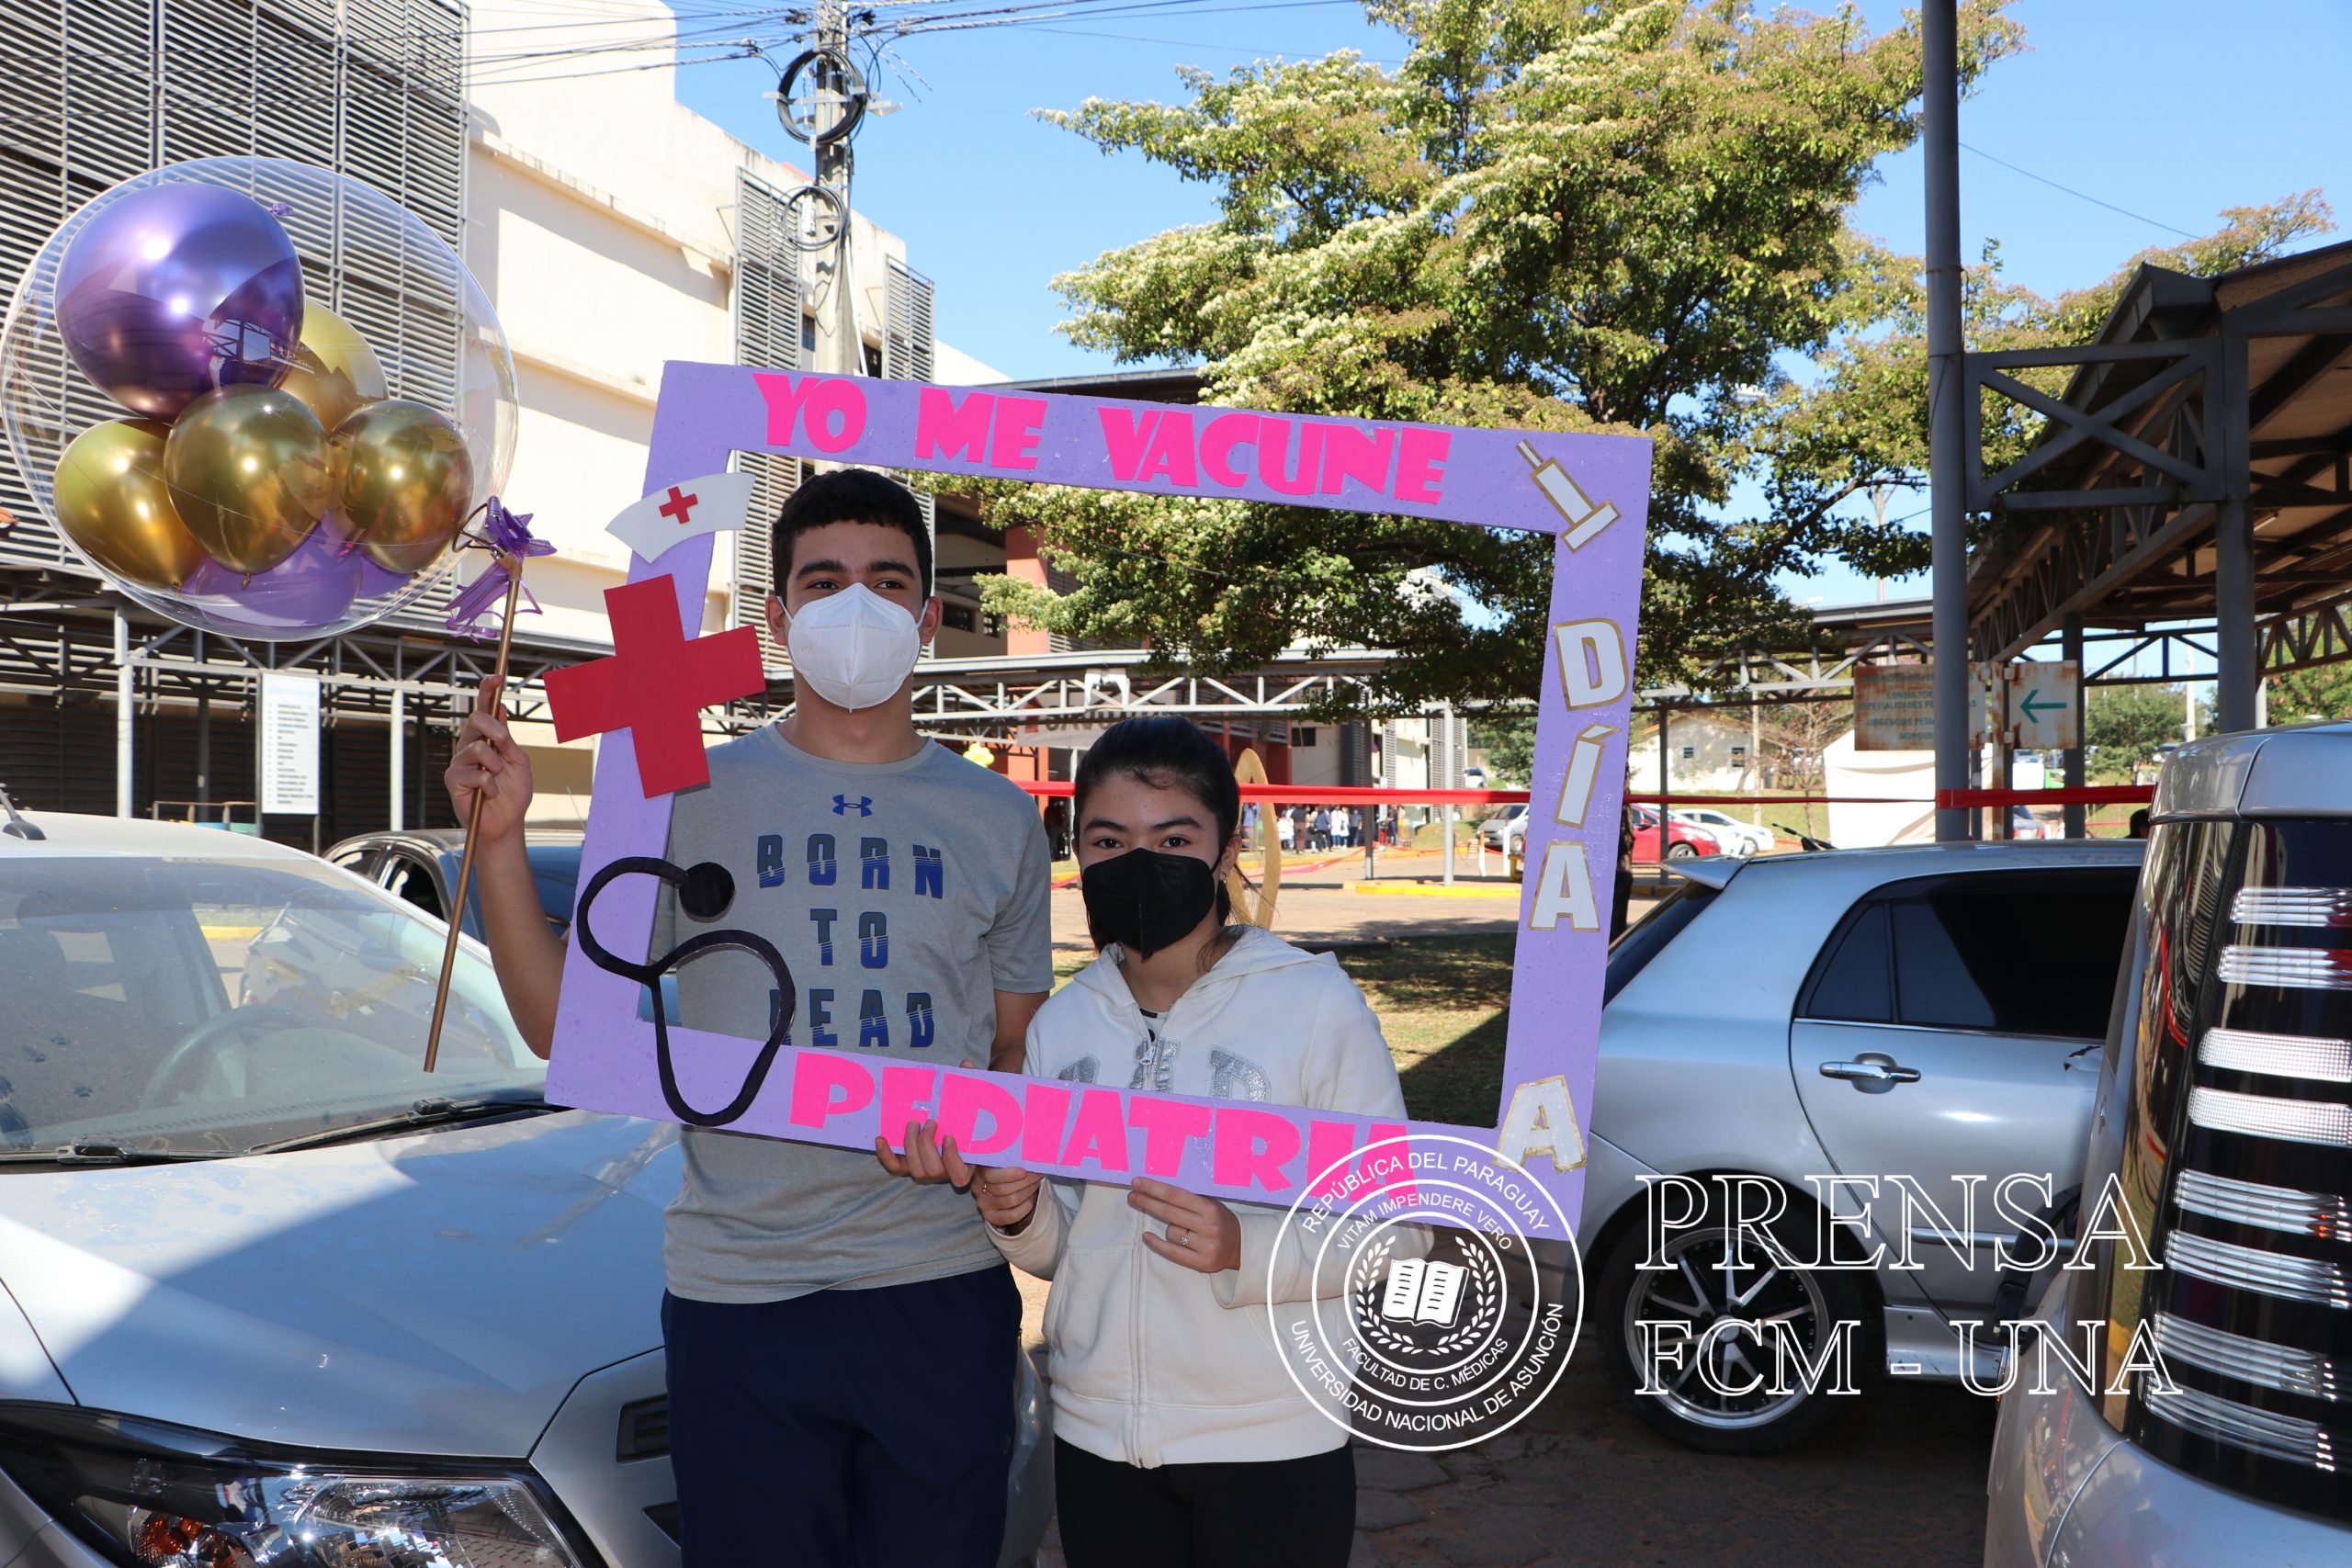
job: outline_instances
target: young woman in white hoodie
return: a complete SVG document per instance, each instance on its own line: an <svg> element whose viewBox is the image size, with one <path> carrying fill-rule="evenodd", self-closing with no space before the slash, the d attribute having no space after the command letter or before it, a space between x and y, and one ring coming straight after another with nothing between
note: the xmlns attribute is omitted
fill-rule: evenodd
<svg viewBox="0 0 2352 1568"><path fill-rule="evenodd" d="M1355 1478L1347 1431L1312 1404L1283 1368L1269 1313L1269 1265L1284 1251L1272 1290L1278 1301L1313 1295L1310 1267L1289 1259L1282 1209L1225 1203L1145 1178L1126 1186L1044 1179L1016 1168L967 1171L949 1151L949 1170L959 1182L967 1176L995 1243L1013 1264L1053 1281L1047 1307L1060 1536L1069 1568L1344 1568L1351 1545ZM1039 1010L1026 1035L1029 1075L1403 1118L1399 1080L1374 1014L1330 954L1307 954L1265 930L1231 924L1227 881L1240 850L1238 791L1225 750L1189 719L1134 717L1111 728L1083 757L1077 774L1072 813L1090 927L1102 955Z"/></svg>

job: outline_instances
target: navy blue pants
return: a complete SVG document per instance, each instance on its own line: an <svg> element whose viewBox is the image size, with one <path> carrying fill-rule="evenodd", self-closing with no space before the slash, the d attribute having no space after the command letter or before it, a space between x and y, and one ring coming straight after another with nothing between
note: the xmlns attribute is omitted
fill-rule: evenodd
<svg viewBox="0 0 2352 1568"><path fill-rule="evenodd" d="M1020 1300L1005 1267L878 1289L824 1291L777 1303L711 1303L665 1295L662 1309L673 1465L676 1478L684 1568L994 1568L1001 1549L1013 1423Z"/></svg>

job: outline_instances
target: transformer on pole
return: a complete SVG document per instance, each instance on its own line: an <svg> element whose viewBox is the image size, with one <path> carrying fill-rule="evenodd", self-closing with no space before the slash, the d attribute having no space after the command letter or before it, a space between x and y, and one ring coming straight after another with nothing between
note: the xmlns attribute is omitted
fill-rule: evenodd
<svg viewBox="0 0 2352 1568"><path fill-rule="evenodd" d="M775 95L779 120L787 133L810 146L815 155L815 181L794 191L786 199L790 238L811 262L807 295L815 304L816 354L812 369L832 374L865 375L866 367L856 307L852 254L852 141L872 102L867 83L850 55L849 12L836 0L826 0L817 10L810 46L785 67Z"/></svg>

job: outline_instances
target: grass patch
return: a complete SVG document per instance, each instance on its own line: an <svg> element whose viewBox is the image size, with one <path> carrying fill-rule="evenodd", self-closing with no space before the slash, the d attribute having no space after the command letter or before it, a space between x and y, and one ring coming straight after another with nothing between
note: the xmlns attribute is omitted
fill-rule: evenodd
<svg viewBox="0 0 2352 1568"><path fill-rule="evenodd" d="M1483 1127L1493 1124L1500 1099L1515 932L1453 937L1422 937L1363 944L1339 950L1339 962L1362 988L1377 1016L1401 1077L1408 1113L1416 1119Z"/></svg>

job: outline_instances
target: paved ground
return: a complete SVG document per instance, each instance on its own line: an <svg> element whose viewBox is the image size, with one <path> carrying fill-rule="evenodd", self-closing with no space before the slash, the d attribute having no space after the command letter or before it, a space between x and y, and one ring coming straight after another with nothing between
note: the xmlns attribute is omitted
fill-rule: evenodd
<svg viewBox="0 0 2352 1568"><path fill-rule="evenodd" d="M1902 1384L1859 1401L1842 1422L1792 1452L1756 1461L1699 1455L1660 1438L1610 1394L1590 1346L1578 1349L1552 1395L1510 1433L1469 1450L1430 1456L1358 1447L1359 1526L1351 1568L1459 1568L1536 1564L1550 1568L1763 1568L1834 1563L1842 1568L1972 1568L1982 1560L1984 1474L1995 1412L1992 1403L1950 1388ZM1276 929L1306 945L1440 933L1511 931L1518 909L1511 898L1353 893L1363 869L1360 856L1345 866L1284 876ZM1053 897L1057 947L1086 953L1082 905L1074 886ZM1029 1339L1042 1365L1042 1282L1017 1276L1023 1284ZM1434 876L1436 855L1385 860L1383 874ZM1065 1568L1056 1538L1049 1535L1040 1568ZM1476 861L1457 863L1457 889L1469 881Z"/></svg>
<svg viewBox="0 0 2352 1568"><path fill-rule="evenodd" d="M1974 1568L1982 1560L1985 1472L1996 1406L1955 1388L1900 1384L1866 1399L1824 1433L1787 1453L1754 1460L1692 1453L1656 1435L1609 1393L1589 1344L1573 1355L1557 1388L1513 1430L1474 1448L1431 1456L1358 1445L1358 1531L1351 1568ZM1025 1333L1042 1369L1042 1282L1019 1275L1027 1308ZM1057 1536L1048 1533L1039 1568L1065 1568Z"/></svg>

